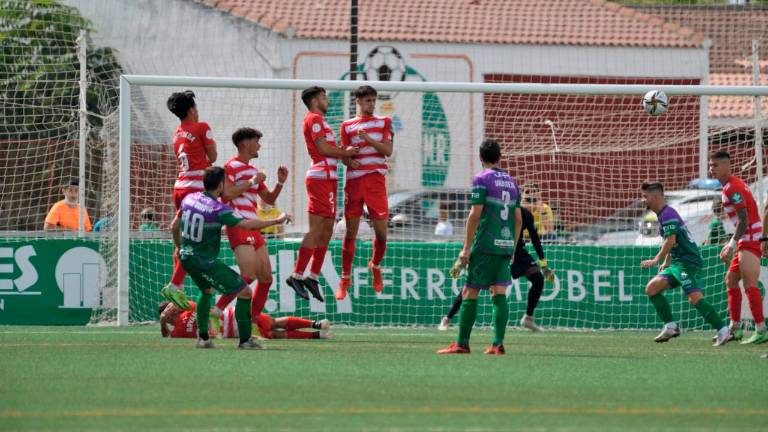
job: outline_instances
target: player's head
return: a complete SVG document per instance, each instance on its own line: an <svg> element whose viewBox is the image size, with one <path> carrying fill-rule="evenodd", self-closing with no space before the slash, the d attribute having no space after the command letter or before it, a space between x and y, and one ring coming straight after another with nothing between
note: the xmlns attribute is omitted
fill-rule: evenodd
<svg viewBox="0 0 768 432"><path fill-rule="evenodd" d="M648 209L658 213L664 205L664 191L663 184L657 181L647 181L642 183L641 189L645 203Z"/></svg>
<svg viewBox="0 0 768 432"><path fill-rule="evenodd" d="M167 100L167 106L169 110L181 120L185 120L198 121L198 114L196 106L194 93L190 90L185 90L187 91L173 93Z"/></svg>
<svg viewBox="0 0 768 432"><path fill-rule="evenodd" d="M141 213L141 217L143 221L149 222L153 222L155 217L155 212L154 208L150 207L146 207L148 208L143 209Z"/></svg>
<svg viewBox="0 0 768 432"><path fill-rule="evenodd" d="M376 89L368 85L364 85L357 88L354 93L359 109L359 113L364 116L370 116L374 114L377 95Z"/></svg>
<svg viewBox="0 0 768 432"><path fill-rule="evenodd" d="M217 166L212 166L205 169L203 176L203 183L206 191L211 194L217 197L222 193L224 186L225 172L224 168Z"/></svg>
<svg viewBox="0 0 768 432"><path fill-rule="evenodd" d="M233 143L238 150L239 153L245 153L250 158L258 157L258 152L261 146L259 141L263 135L259 130L251 128L245 127L237 129L233 134L232 139Z"/></svg>
<svg viewBox="0 0 768 432"><path fill-rule="evenodd" d="M538 184L534 183L526 183L523 194L524 196L524 200L525 205L533 205L538 203L539 197L539 192L540 190Z"/></svg>
<svg viewBox="0 0 768 432"><path fill-rule="evenodd" d="M324 114L327 112L329 104L325 89L317 86L313 86L302 91L301 99L309 111L313 111L318 110Z"/></svg>
<svg viewBox="0 0 768 432"><path fill-rule="evenodd" d="M75 205L77 203L79 198L79 179L75 178L71 178L64 182L61 187L61 191L67 203Z"/></svg>
<svg viewBox="0 0 768 432"><path fill-rule="evenodd" d="M481 161L485 164L492 165L496 165L499 161L501 156L501 152L500 147L497 141L492 139L486 139L481 143L479 151Z"/></svg>
<svg viewBox="0 0 768 432"><path fill-rule="evenodd" d="M170 303L169 301L162 301L158 306L158 316L162 315L162 314Z"/></svg>
<svg viewBox="0 0 768 432"><path fill-rule="evenodd" d="M731 157L729 153L721 150L711 154L709 158L709 175L713 178L719 179L722 185L725 181L727 181L731 174Z"/></svg>

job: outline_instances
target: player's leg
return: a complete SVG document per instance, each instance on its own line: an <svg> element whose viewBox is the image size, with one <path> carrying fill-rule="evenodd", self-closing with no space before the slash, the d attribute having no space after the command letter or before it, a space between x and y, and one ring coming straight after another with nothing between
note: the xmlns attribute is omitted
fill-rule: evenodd
<svg viewBox="0 0 768 432"><path fill-rule="evenodd" d="M255 257L254 261L256 277L257 281L251 305L251 314L254 316L261 314L268 299L271 286L273 282L272 270L266 245L262 240L261 245L257 248L253 246Z"/></svg>
<svg viewBox="0 0 768 432"><path fill-rule="evenodd" d="M534 313L543 290L544 283L544 279L537 264L533 258L525 249L522 249L516 253L515 258L510 266L510 270L512 278L517 280L521 277L526 277L531 285L528 291L526 312L519 322L521 326L535 332L542 330L536 324L534 318Z"/></svg>
<svg viewBox="0 0 768 432"><path fill-rule="evenodd" d="M354 259L356 243L356 239L359 227L360 219L362 212L362 203L357 204L357 200L350 199L346 199L350 195L345 195L345 200L346 204L345 209L345 218L346 232L343 240L342 249L342 272L339 286L334 297L338 300L342 300L346 297L348 289L351 285L351 272Z"/></svg>
<svg viewBox="0 0 768 432"><path fill-rule="evenodd" d="M305 287L316 300L323 302L324 300L319 283L319 279L325 257L333 233L334 217L324 217L320 223L318 242L314 250L310 267L310 271L306 278L302 281Z"/></svg>
<svg viewBox="0 0 768 432"><path fill-rule="evenodd" d="M210 309L210 305L214 290L210 280L205 276L208 270L209 264L203 260L201 260L194 256L189 256L179 262L200 290L200 293L197 299L197 304L196 308L198 337L196 344L197 348L213 348L214 346L208 334L208 323L209 317L206 311Z"/></svg>
<svg viewBox="0 0 768 432"><path fill-rule="evenodd" d="M218 260L210 263L210 267L206 272L206 279L212 282L213 288L224 294L237 293L235 309L235 320L237 324L239 336L239 343L238 348L245 349L261 349L262 347L251 337L252 333L251 306L251 290L243 279L233 270L229 266ZM204 318L200 315L201 307L198 306L198 322Z"/></svg>
<svg viewBox="0 0 768 432"><path fill-rule="evenodd" d="M169 284L161 289L161 295L183 309L188 310L190 306L183 290L183 284L187 273L182 266L178 256L178 248L175 248L173 254L173 272ZM191 190L185 189L174 189L173 196L173 200L177 213L180 207L181 202L185 196L191 192ZM178 215L175 214L171 225L172 229L177 235L179 230Z"/></svg>
<svg viewBox="0 0 768 432"><path fill-rule="evenodd" d="M765 320L763 310L763 301L758 284L760 269L759 249L755 248L752 250L746 248L737 252L739 260L740 271L749 307L755 323L755 331L753 335L741 343L746 344L756 344L768 342L768 335L766 332Z"/></svg>
<svg viewBox="0 0 768 432"><path fill-rule="evenodd" d="M455 298L447 315L442 318L438 328L439 331L443 331L447 330L453 317L457 314L461 306L463 298L460 292Z"/></svg>
<svg viewBox="0 0 768 432"><path fill-rule="evenodd" d="M653 340L660 343L665 342L680 335L680 331L674 318L668 301L663 294L663 291L680 284L679 277L680 270L675 263L673 263L648 282L646 286L646 294L664 325L663 329Z"/></svg>
<svg viewBox="0 0 768 432"><path fill-rule="evenodd" d="M702 289L702 285L698 277L697 272L690 272L689 277L690 284L685 282L682 284L684 292L688 297L689 301L710 326L718 332L714 340L713 346L722 346L730 340L730 331L713 307L703 298Z"/></svg>
<svg viewBox="0 0 768 432"><path fill-rule="evenodd" d="M377 174L370 174L362 177L365 183L363 190L365 204L368 209L368 213L375 236L373 244L373 256L368 266L372 275L374 291L379 292L383 291L383 279L381 269L381 264L385 256L387 244L388 204L385 176Z"/></svg>
<svg viewBox="0 0 768 432"><path fill-rule="evenodd" d="M504 343L504 339L509 318L509 307L506 295L507 288L511 281L510 265L510 256L493 255L491 265L497 269L494 284L490 289L493 303L493 321L494 337L491 345L486 349L485 354L490 354L501 355L505 354Z"/></svg>
<svg viewBox="0 0 768 432"><path fill-rule="evenodd" d="M325 195L323 182L306 178L305 183L306 192L308 199L308 204L309 230L305 235L299 248L297 260L294 268L294 272L287 280L288 285L292 287L297 294L304 299L309 298L303 283L304 275L305 270L313 256L315 249L318 244L322 228L329 204Z"/></svg>
<svg viewBox="0 0 768 432"><path fill-rule="evenodd" d="M743 332L741 328L741 313L742 295L740 286L741 276L740 268L738 260L738 254L733 259L725 276L725 282L727 290L729 316L730 318L729 326L731 334L731 340L740 340L743 336Z"/></svg>

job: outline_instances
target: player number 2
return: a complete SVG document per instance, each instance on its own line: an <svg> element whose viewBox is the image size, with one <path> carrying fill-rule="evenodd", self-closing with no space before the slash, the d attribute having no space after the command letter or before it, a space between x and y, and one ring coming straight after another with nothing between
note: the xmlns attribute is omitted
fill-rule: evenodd
<svg viewBox="0 0 768 432"><path fill-rule="evenodd" d="M508 220L509 216L510 194L508 191L502 191L502 196L503 206L504 206L500 213L500 215L501 219L505 221Z"/></svg>
<svg viewBox="0 0 768 432"><path fill-rule="evenodd" d="M205 220L204 222L204 216L198 213L192 214L189 210L183 211L182 217L183 225L182 236L195 242L201 242L202 240Z"/></svg>

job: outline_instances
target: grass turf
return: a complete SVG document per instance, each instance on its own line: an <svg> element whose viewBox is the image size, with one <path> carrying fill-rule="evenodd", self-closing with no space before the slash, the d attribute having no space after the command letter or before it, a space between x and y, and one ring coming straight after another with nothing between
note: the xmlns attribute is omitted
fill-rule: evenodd
<svg viewBox="0 0 768 432"><path fill-rule="evenodd" d="M486 356L481 353L491 337L491 331L474 331L471 356L439 356L433 353L453 340L455 332L439 333L435 330L341 329L333 341L265 341L268 350L253 352L235 350L235 340L218 340L216 350L194 350L192 340L162 340L156 328L0 327L0 430L132 430L208 430L231 431L258 430L369 430L503 431L510 430L765 430L768 361L758 357L768 346L740 346L734 342L721 349L711 348L708 333L688 333L666 344L654 344L650 333L549 333L507 332L507 356Z"/></svg>

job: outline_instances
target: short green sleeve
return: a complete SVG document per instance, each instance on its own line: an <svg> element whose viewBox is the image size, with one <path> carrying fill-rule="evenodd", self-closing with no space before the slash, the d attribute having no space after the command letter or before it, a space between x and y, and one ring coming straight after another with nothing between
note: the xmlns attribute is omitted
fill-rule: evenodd
<svg viewBox="0 0 768 432"><path fill-rule="evenodd" d="M665 222L661 225L661 234L663 238L667 238L671 235L677 235L681 227L679 220L673 219Z"/></svg>
<svg viewBox="0 0 768 432"><path fill-rule="evenodd" d="M218 221L222 224L229 227L235 226L245 219L235 216L231 210L226 210L218 213Z"/></svg>

